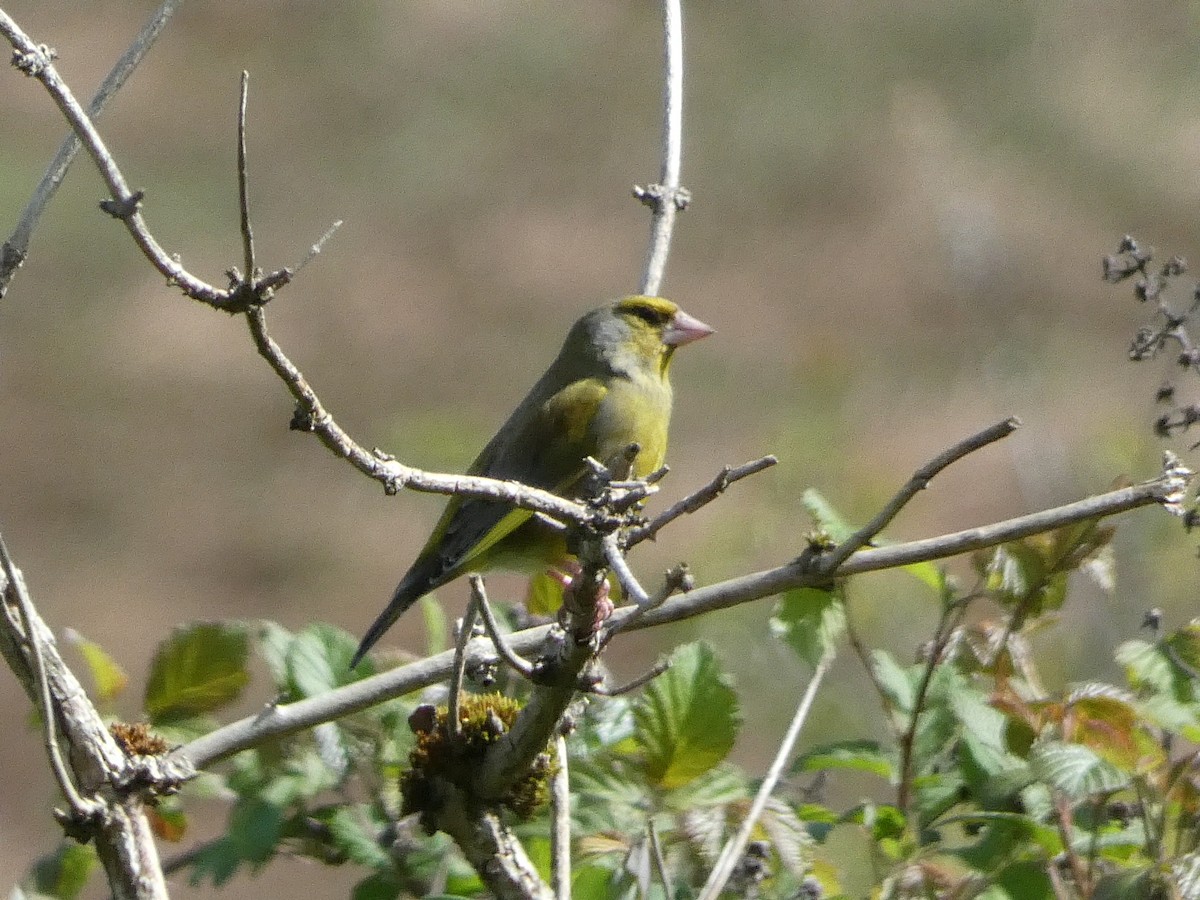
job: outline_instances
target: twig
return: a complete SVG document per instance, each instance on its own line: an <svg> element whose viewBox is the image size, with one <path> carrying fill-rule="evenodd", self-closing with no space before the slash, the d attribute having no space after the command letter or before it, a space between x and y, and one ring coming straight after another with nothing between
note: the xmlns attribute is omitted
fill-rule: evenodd
<svg viewBox="0 0 1200 900"><path fill-rule="evenodd" d="M84 799L79 793L63 758L56 731L57 711L52 700L40 635L36 633L33 623L32 605L24 581L11 556L2 535L0 535L0 565L19 610L23 629L33 662L33 669L39 694L40 710L43 722L44 743L54 775L69 805L72 818L78 822L85 822L99 814L104 806L96 801Z"/></svg>
<svg viewBox="0 0 1200 900"><path fill-rule="evenodd" d="M472 573L469 577L472 594L472 602L480 612L486 630L500 657L512 668L527 679L534 675L534 665L514 652L500 632L488 599L484 582L482 576Z"/></svg>
<svg viewBox="0 0 1200 900"><path fill-rule="evenodd" d="M630 529L626 536L625 542L627 547L632 547L645 540L653 540L661 529L681 516L695 512L721 495L731 484L776 465L778 461L774 455L769 455L736 467L725 466L710 483L674 504L646 525L636 528Z"/></svg>
<svg viewBox="0 0 1200 900"><path fill-rule="evenodd" d="M670 660L663 660L658 662L648 670L627 683L614 688L608 688L600 684L589 687L588 692L603 696L614 697L633 692L666 672L670 667Z"/></svg>
<svg viewBox="0 0 1200 900"><path fill-rule="evenodd" d="M619 539L618 533L614 532L602 538L602 547L605 560L626 594L640 607L645 606L650 602L651 598L631 571L618 543Z"/></svg>
<svg viewBox="0 0 1200 900"><path fill-rule="evenodd" d="M52 64L52 50L34 43L4 11L0 9L0 31L14 48L13 64L22 72L43 84L89 153L112 194L112 199L101 204L103 209L123 223L143 253L170 284L176 285L189 297L219 309L239 311L244 299L235 288L221 290L190 273L177 259L170 256L148 230L140 211L142 192L132 191L93 123Z"/></svg>
<svg viewBox="0 0 1200 900"><path fill-rule="evenodd" d="M475 476L429 473L403 464L381 452L369 452L350 437L326 410L306 378L268 333L262 307L253 307L246 312L247 322L256 348L286 386L298 403L297 416L292 420L295 430L310 431L335 455L347 461L365 475L381 483L390 495L404 488L420 492L488 499L531 510L557 520L585 526L602 527L608 522L608 514L542 490L513 482Z"/></svg>
<svg viewBox="0 0 1200 900"><path fill-rule="evenodd" d="M751 806L737 833L727 842L697 900L716 900L730 878L739 859L744 852L753 831L784 769L806 720L817 692L834 659L833 650L827 650L817 665L786 734Z"/></svg>
<svg viewBox="0 0 1200 900"><path fill-rule="evenodd" d="M571 900L571 829L570 792L566 738L560 733L555 737L556 769L552 777L550 785L553 826L551 834L551 880L556 900Z"/></svg>
<svg viewBox="0 0 1200 900"><path fill-rule="evenodd" d="M655 869L663 888L665 900L673 900L674 896L662 849L661 842L653 818L648 823L647 828L652 858Z"/></svg>
<svg viewBox="0 0 1200 900"><path fill-rule="evenodd" d="M662 164L659 184L633 190L635 197L652 207L651 237L639 290L643 294L655 294L659 291L665 271L676 214L687 206L690 197L680 184L682 152L683 52L681 0L663 0L664 30L664 63L666 76L664 86L664 122L662 148Z"/></svg>
<svg viewBox="0 0 1200 900"><path fill-rule="evenodd" d="M22 213L14 232L0 249L0 298L4 297L15 273L27 257L29 244L43 212L56 193L80 148L80 141L73 131L63 141ZM165 0L104 79L88 106L88 115L94 119L98 118L109 100L118 92L155 42L183 0Z"/></svg>
<svg viewBox="0 0 1200 900"><path fill-rule="evenodd" d="M474 593L459 624L448 702L449 733L452 739L457 739L461 734L462 725L459 716L460 703L466 664L467 647L473 636L477 611Z"/></svg>
<svg viewBox="0 0 1200 900"><path fill-rule="evenodd" d="M267 740L312 727L444 680L451 672L454 652L448 651L338 688L320 696L277 706L210 732L172 753L172 760L187 759L200 768ZM951 557L1092 518L1105 517L1152 504L1167 505L1177 503L1187 479L1178 469L1170 469L1157 479L1040 512L968 530L902 544L861 550L840 566L839 577L897 567L915 562ZM631 631L689 619L707 612L728 608L795 588L825 584L829 579L797 561L779 567L697 588L644 612L632 607L618 608L613 614L609 626L622 630L627 619L639 615ZM547 624L509 635L507 643L517 653L528 654L543 646L552 629Z"/></svg>
<svg viewBox="0 0 1200 900"><path fill-rule="evenodd" d="M246 122L249 72L244 69L241 76L237 125L237 163L239 206L239 218L242 238L245 270L244 279L250 283L257 277L254 241L249 208L247 161Z"/></svg>
<svg viewBox="0 0 1200 900"><path fill-rule="evenodd" d="M915 693L907 727L901 734L899 742L900 756L900 781L897 794L897 805L904 815L906 822L912 822L911 809L913 773L913 752L920 716L923 710L934 673L950 638L961 623L968 607L968 601L944 605L931 645L928 658Z"/></svg>
<svg viewBox="0 0 1200 900"><path fill-rule="evenodd" d="M660 606L673 595L680 592L689 592L694 586L694 579L686 562L681 562L666 571L662 586L647 602L636 607L618 622L610 622L600 637L601 647L605 646L619 633L630 628L646 613Z"/></svg>
<svg viewBox="0 0 1200 900"><path fill-rule="evenodd" d="M872 520L820 559L819 566L827 574L834 572L841 564L854 553L865 546L888 525L899 512L916 494L927 487L932 478L950 465L973 452L1009 435L1021 425L1017 417L1010 417L952 446L916 471L912 477Z"/></svg>

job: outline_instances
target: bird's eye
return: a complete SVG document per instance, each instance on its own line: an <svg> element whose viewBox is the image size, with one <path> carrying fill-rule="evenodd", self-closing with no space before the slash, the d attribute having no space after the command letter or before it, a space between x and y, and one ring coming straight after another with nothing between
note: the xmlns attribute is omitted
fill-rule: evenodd
<svg viewBox="0 0 1200 900"><path fill-rule="evenodd" d="M636 317L641 319L650 325L656 327L660 326L665 322L665 318L662 313L649 307L643 306L636 306L629 308L629 312Z"/></svg>

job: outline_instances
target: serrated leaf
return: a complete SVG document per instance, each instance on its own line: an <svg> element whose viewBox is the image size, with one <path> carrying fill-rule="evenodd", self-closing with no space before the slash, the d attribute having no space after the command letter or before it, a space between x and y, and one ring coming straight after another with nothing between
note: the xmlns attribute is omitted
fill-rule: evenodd
<svg viewBox="0 0 1200 900"><path fill-rule="evenodd" d="M214 711L237 699L249 679L246 665L248 654L247 628L239 623L199 623L178 628L158 649L153 660L145 696L144 708L153 723L167 722Z"/></svg>
<svg viewBox="0 0 1200 900"><path fill-rule="evenodd" d="M845 631L846 619L844 603L835 591L808 587L790 590L783 594L771 619L772 632L791 647L809 665L816 666L825 655L835 651L837 642Z"/></svg>
<svg viewBox="0 0 1200 900"><path fill-rule="evenodd" d="M821 771L831 769L846 769L870 773L894 783L896 779L895 762L892 754L884 752L877 741L863 740L846 740L821 745L809 750L794 761L791 768L792 773Z"/></svg>
<svg viewBox="0 0 1200 900"><path fill-rule="evenodd" d="M739 768L727 763L721 763L684 785L669 792L664 798L664 805L669 808L679 810L698 809L717 806L724 806L746 799L751 793L745 774Z"/></svg>
<svg viewBox="0 0 1200 900"><path fill-rule="evenodd" d="M1115 655L1116 661L1124 667L1126 678L1132 687L1139 689L1148 689L1163 693L1177 693L1177 670L1160 645L1137 639L1124 642L1118 646Z"/></svg>
<svg viewBox="0 0 1200 900"><path fill-rule="evenodd" d="M346 631L327 624L317 623L305 627L288 647L287 658L288 685L291 696L304 698L317 696L344 684L357 680L362 674L351 671L350 663L357 648L357 640Z"/></svg>
<svg viewBox="0 0 1200 900"><path fill-rule="evenodd" d="M287 691L287 653L296 636L277 623L270 621L263 621L258 624L255 636L257 647L269 670L276 690L282 693Z"/></svg>
<svg viewBox="0 0 1200 900"><path fill-rule="evenodd" d="M871 654L872 670L882 689L887 695L889 701L899 714L905 717L911 712L915 697L915 685L912 675L898 664L892 655L882 650L874 650Z"/></svg>
<svg viewBox="0 0 1200 900"><path fill-rule="evenodd" d="M128 683L128 676L119 664L98 644L83 637L79 632L69 628L66 632L66 639L78 649L91 675L97 699L102 704L109 703L122 693Z"/></svg>
<svg viewBox="0 0 1200 900"><path fill-rule="evenodd" d="M1085 746L1054 741L1047 741L1034 745L1030 752L1029 762L1038 778L1076 799L1114 792L1128 786L1129 779L1127 775L1101 758L1097 753Z"/></svg>
<svg viewBox="0 0 1200 900"><path fill-rule="evenodd" d="M1172 634L1163 642L1169 654L1177 664L1188 670L1188 674L1195 678L1200 671L1200 620L1193 620L1185 626Z"/></svg>
<svg viewBox="0 0 1200 900"><path fill-rule="evenodd" d="M677 788L710 770L723 760L733 746L741 722L736 695L719 666L714 652L708 644L700 642L681 646L671 655L671 668L648 686L634 708L637 741L641 748L644 772L652 782L665 789Z"/></svg>
<svg viewBox="0 0 1200 900"><path fill-rule="evenodd" d="M801 499L802 505L820 528L836 542L840 542L851 536L856 530L838 513L820 492L812 488L804 490Z"/></svg>
<svg viewBox="0 0 1200 900"><path fill-rule="evenodd" d="M353 808L341 807L335 810L326 823L335 846L344 853L349 860L369 868L390 871L392 867L392 859L363 825L357 813Z"/></svg>

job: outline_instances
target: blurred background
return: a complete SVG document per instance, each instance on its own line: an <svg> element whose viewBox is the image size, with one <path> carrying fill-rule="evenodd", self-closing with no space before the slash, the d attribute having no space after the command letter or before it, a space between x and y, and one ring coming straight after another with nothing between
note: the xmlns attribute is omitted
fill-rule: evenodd
<svg viewBox="0 0 1200 900"><path fill-rule="evenodd" d="M854 522L867 519L916 467L954 441L1011 413L1026 423L1014 437L957 465L908 507L887 537L913 539L1017 515L1157 474L1162 445L1150 432L1162 364L1129 364L1126 347L1145 314L1127 289L1102 285L1099 261L1127 231L1168 254L1195 255L1200 135L1195 4L1153 3L1131 20L1127 3L928 0L871 3L710 2L686 5L685 181L696 201L680 221L663 292L719 330L675 361L676 411L663 504L709 480L720 466L775 452L782 462L637 552L633 567L647 578L686 558L702 583L784 562L799 553L810 525L798 498L815 486ZM565 330L581 312L637 286L649 221L629 190L658 176L661 28L657 3L288 2L191 0L100 122L161 243L210 282L239 261L233 122L240 70L251 71L249 131L254 222L263 266L295 264L336 218L346 225L268 310L273 332L349 432L418 466L461 471L556 352ZM45 618L59 634L69 626L109 649L133 677L123 713L134 716L151 652L176 624L196 619L271 618L294 630L319 619L361 634L423 542L443 501L413 494L392 498L288 424L293 404L252 348L243 323L180 298L138 255L123 229L96 209L105 191L82 156L44 220L0 313L0 524ZM1198 580L1193 543L1164 514L1148 509L1120 520L1115 593L1079 584L1057 629L1036 644L1048 683L1119 676L1111 652L1156 604L1173 626L1193 615ZM735 754L753 772L765 766L808 673L768 636L769 599L682 626L623 638L611 650L619 674L639 674L675 642L709 635L736 677L749 727ZM0 807L0 891L56 840L53 782L16 679L0 674L0 764L7 785ZM148 0L16 0L3 6L32 37L58 48L60 72L86 99L156 6ZM0 231L7 236L66 129L42 88L10 70L0 80ZM900 576L855 581L850 613L866 641L910 662L934 623L933 602ZM847 653L818 702L806 742L879 732L861 670ZM296 889L342 895L359 873L278 860L257 881L238 879L226 896ZM418 652L426 645L420 616L408 616L384 642ZM188 842L221 828L221 806L213 805ZM452 613L463 607L465 588L440 592ZM261 681L249 689L246 710L267 701ZM518 595L520 583L497 578L493 593Z"/></svg>

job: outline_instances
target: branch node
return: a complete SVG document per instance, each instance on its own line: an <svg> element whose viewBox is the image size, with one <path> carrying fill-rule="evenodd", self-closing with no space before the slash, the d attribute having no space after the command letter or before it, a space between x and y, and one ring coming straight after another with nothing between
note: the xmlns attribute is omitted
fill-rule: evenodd
<svg viewBox="0 0 1200 900"><path fill-rule="evenodd" d="M45 44L38 44L34 50L24 52L14 49L11 61L13 66L28 77L38 77L51 65L53 60L58 57L57 50Z"/></svg>
<svg viewBox="0 0 1200 900"><path fill-rule="evenodd" d="M316 431L316 420L312 410L307 407L302 403L298 403L295 408L291 419L289 423L289 430L310 433ZM394 494L396 489L390 489L389 493Z"/></svg>
<svg viewBox="0 0 1200 900"><path fill-rule="evenodd" d="M632 192L635 199L656 212L661 211L668 203L679 211L684 211L689 207L692 201L692 195L689 189L682 186L671 189L660 183L652 183L648 185L634 185Z"/></svg>
<svg viewBox="0 0 1200 900"><path fill-rule="evenodd" d="M99 204L100 209L113 218L124 221L134 216L141 209L141 203L146 193L142 190L137 190L122 198L103 199ZM179 258L175 257L177 263Z"/></svg>
<svg viewBox="0 0 1200 900"><path fill-rule="evenodd" d="M1181 517L1187 514L1184 503L1194 472L1183 465L1180 459L1170 451L1164 451L1162 473L1160 477L1163 487L1160 502L1168 512Z"/></svg>

